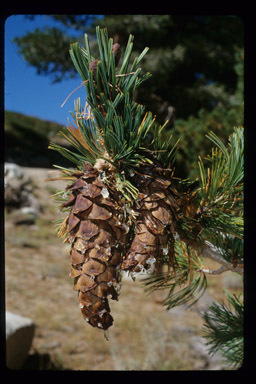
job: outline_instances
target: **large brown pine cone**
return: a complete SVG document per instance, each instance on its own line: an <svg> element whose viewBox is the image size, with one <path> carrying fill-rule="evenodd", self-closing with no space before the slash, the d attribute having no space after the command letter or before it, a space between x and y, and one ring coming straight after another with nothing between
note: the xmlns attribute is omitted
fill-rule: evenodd
<svg viewBox="0 0 256 384"><path fill-rule="evenodd" d="M75 173L77 180L67 188L71 193L67 202L62 205L66 207L72 206L68 220L69 241L71 244L70 256L71 272L70 276L74 278L74 290L78 291L80 307L84 317L92 326L106 330L112 325L113 319L110 313L110 309L108 299L117 300L120 276L120 265L122 258L122 246L125 242L126 231L122 224L122 220L121 215L115 202L109 195L108 190L103 182L97 169L92 167L89 162L84 164L84 172Z"/></svg>

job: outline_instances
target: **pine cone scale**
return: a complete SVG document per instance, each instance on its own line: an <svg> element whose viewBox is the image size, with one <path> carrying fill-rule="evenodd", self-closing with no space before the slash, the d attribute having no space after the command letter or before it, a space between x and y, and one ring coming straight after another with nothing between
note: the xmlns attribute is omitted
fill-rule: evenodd
<svg viewBox="0 0 256 384"><path fill-rule="evenodd" d="M79 194L76 199L74 206L74 208L73 213L77 215L78 214L86 210L92 206L93 205L92 201L84 197L83 195Z"/></svg>
<svg viewBox="0 0 256 384"><path fill-rule="evenodd" d="M90 258L83 264L82 271L82 272L90 276L97 276L101 274L106 271L106 267L105 263L100 262L98 259L94 259Z"/></svg>

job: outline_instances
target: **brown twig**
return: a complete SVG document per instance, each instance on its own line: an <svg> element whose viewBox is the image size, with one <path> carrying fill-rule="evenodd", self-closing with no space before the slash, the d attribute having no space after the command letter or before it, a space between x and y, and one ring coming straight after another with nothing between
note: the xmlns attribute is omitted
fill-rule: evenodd
<svg viewBox="0 0 256 384"><path fill-rule="evenodd" d="M232 263L227 261L220 256L215 246L208 241L205 241L203 245L198 245L195 243L191 244L191 245L202 257L211 259L212 260L222 265L222 267L218 270L210 272L209 271L206 273L217 274L218 274L228 270L235 272L243 276L243 272L244 270L242 265L234 266Z"/></svg>
<svg viewBox="0 0 256 384"><path fill-rule="evenodd" d="M215 270L210 270L207 268L201 268L200 271L201 272L208 274L210 274L215 275L220 274L230 269L226 268L228 267L222 266L221 267Z"/></svg>

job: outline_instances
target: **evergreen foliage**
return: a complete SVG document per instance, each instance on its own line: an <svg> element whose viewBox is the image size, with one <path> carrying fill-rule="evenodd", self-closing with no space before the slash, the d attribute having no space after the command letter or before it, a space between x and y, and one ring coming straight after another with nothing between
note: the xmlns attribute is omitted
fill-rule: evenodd
<svg viewBox="0 0 256 384"><path fill-rule="evenodd" d="M223 302L215 303L208 307L203 316L205 321L204 329L204 336L206 339L210 354L213 354L218 351L226 358L226 360L230 367L234 368L238 368L242 365L244 356L243 327L243 303L241 297L234 294L232 295L227 291L228 304Z"/></svg>
<svg viewBox="0 0 256 384"><path fill-rule="evenodd" d="M135 168L142 163L151 163L152 150L160 157L162 152L168 163L174 158L177 145L173 146L170 139L163 144L161 134L166 124L161 127L157 124L151 112L145 112L145 107L133 101L135 90L150 76L149 72L141 76L141 70L138 66L148 50L147 47L130 62L133 45L133 35L129 36L123 59L122 65L116 73L114 65L113 39L108 37L107 29L100 30L98 26L96 30L98 45L98 52L99 58L95 73L90 68L90 64L96 60L90 51L87 33L85 36L85 49L77 43L71 44L70 55L86 89L88 108L94 119L84 118L79 99L75 106L75 111L72 115L75 125L69 125L66 132L61 132L60 135L64 136L77 152L73 152L57 144L51 144L50 148L58 151L82 169L84 161L88 161L94 165L97 159L102 159L112 164L117 170L118 183L125 196L136 198L136 189L125 175L136 172ZM161 135L154 135L150 141L147 134L153 130Z"/></svg>
<svg viewBox="0 0 256 384"><path fill-rule="evenodd" d="M182 241L175 241L175 268L169 269L168 274L164 271L152 276L143 279L143 283L145 287L145 291L149 293L153 292L155 290L169 290L167 295L162 304L168 310L176 306L186 304L190 307L196 303L204 293L207 287L207 279L205 274L200 272L201 267L203 264L203 260L198 253L188 248L186 244ZM168 261L167 258L163 264L168 265Z"/></svg>
<svg viewBox="0 0 256 384"><path fill-rule="evenodd" d="M209 131L215 132L225 143L232 132L234 126L243 126L243 20L236 16L222 15L106 15L102 17L95 15L48 15L60 24L54 28L38 29L15 39L18 49L28 63L36 68L39 74L50 76L55 81L60 81L64 78L78 76L68 52L69 44L75 40L83 45L84 41L82 32L86 29L91 39L90 49L92 56L97 56L97 43L95 32L95 25L107 27L110 35L124 47L130 34L136 35L131 54L131 59L139 55L147 44L151 48L141 63L142 73L150 72L153 76L141 87L136 89L135 96L136 102L145 105L146 109L157 115L157 123L162 124L169 119L165 139L170 136L169 128L175 142L180 139L180 149L177 154L176 173L180 178L195 177L196 173L193 163L197 162L198 155L205 157L211 150L211 142L203 139ZM81 37L77 39L69 35L66 28L72 28L76 34L81 30ZM123 77L123 81L129 81Z"/></svg>
<svg viewBox="0 0 256 384"><path fill-rule="evenodd" d="M200 198L199 208L197 212L197 216L202 226L207 231L207 238L211 237L211 233L219 238L221 234L228 234L240 238L243 236L243 187L244 165L243 155L244 151L243 128L235 128L234 132L229 139L229 148L226 148L217 136L211 132L208 136L217 147L212 150L212 154L206 158L210 163L211 167L207 167L207 173L200 157L198 165L200 175L199 200Z"/></svg>

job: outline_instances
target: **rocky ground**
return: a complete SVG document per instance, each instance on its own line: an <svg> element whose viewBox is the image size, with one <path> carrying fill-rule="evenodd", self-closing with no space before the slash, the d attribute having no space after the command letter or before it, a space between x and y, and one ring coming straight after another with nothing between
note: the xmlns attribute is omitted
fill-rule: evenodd
<svg viewBox="0 0 256 384"><path fill-rule="evenodd" d="M220 355L209 357L202 335L202 319L199 312L213 300L223 298L223 289L227 288L231 291L242 290L242 279L230 272L217 276L209 276L207 291L197 304L187 310L184 306L177 307L167 312L160 303L167 293L160 291L147 295L143 289L141 280L132 281L129 277L124 276L119 301L110 303L115 324L109 329L109 341L105 340L103 331L90 327L82 318L78 304L76 292L72 290L73 282L69 277L69 259L68 246L56 237L53 221L59 217L55 204L51 196L57 189L63 186L62 182L44 182L45 178L49 177L49 170L37 168L22 168L23 176L27 181L21 209L17 204L15 209L10 205L6 207L5 220L5 262L6 310L31 318L36 326L35 333L29 355L22 369L111 370L213 370L228 369ZM214 262L207 262L207 266L215 268ZM10 200L15 192L12 190Z"/></svg>

